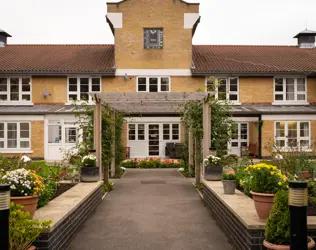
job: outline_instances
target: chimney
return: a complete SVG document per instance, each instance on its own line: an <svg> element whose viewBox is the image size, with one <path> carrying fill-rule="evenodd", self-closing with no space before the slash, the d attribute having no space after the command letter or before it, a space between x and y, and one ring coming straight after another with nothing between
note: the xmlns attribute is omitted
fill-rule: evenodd
<svg viewBox="0 0 316 250"><path fill-rule="evenodd" d="M315 41L316 31L307 30L307 29L294 36L296 37L293 37L298 39L298 47L301 48L315 48Z"/></svg>
<svg viewBox="0 0 316 250"><path fill-rule="evenodd" d="M0 47L4 47L7 43L7 38L12 36L10 35L4 31L0 29Z"/></svg>

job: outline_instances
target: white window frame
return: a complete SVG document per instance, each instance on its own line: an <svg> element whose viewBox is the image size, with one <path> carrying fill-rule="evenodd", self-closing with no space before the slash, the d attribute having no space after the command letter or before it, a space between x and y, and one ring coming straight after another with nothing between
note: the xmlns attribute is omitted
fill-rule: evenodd
<svg viewBox="0 0 316 250"><path fill-rule="evenodd" d="M4 141L4 148L0 148L0 153L32 153L31 148L31 137L32 139L31 131L32 133L31 122L29 121L1 121L0 123L4 123L4 138L0 138L0 141ZM17 124L17 147L15 148L8 148L8 123L13 123ZM23 123L28 123L29 125L29 138L21 138L20 135L21 130L20 128L20 124ZM19 143L23 141L28 141L29 143L29 147L27 148L21 148Z"/></svg>
<svg viewBox="0 0 316 250"><path fill-rule="evenodd" d="M215 78L214 76L216 88L215 91L215 98L218 99L218 80L222 78L225 78L226 80L226 100L231 102L232 104L236 105L240 105L240 101L239 103L240 97L239 99L240 87L239 76L216 76ZM230 80L233 78L237 78L237 91L230 91ZM207 93L208 89L208 81L211 76L205 78L205 90ZM237 100L230 100L229 98L231 94L237 95ZM218 101L222 101L224 100L220 100Z"/></svg>
<svg viewBox="0 0 316 250"><path fill-rule="evenodd" d="M162 128L162 140L167 142L170 141L180 141L180 137L181 135L180 130L181 128L180 123L172 123L166 122L168 123L162 123L161 130ZM165 125L169 125L169 139L164 139L164 130L163 126ZM173 125L178 125L178 132L179 130L178 134L174 134L173 131ZM173 139L173 135L178 135L178 139Z"/></svg>
<svg viewBox="0 0 316 250"><path fill-rule="evenodd" d="M152 78L157 78L158 80L158 92L171 92L171 77L169 76L137 76L136 79L136 92L149 92L149 79ZM169 91L161 91L161 78L168 78L169 80ZM139 91L138 88L138 79L140 78L146 78L146 91ZM154 93L156 92L152 92L150 93Z"/></svg>
<svg viewBox="0 0 316 250"><path fill-rule="evenodd" d="M240 148L244 146L241 146L241 143L246 142L247 144L246 148L247 147L249 147L249 123L247 122L236 122L237 128L237 132L236 130L237 135L237 139L231 139L231 141L229 143L228 148ZM241 136L241 125L246 125L247 127L247 139L242 139ZM238 146L237 147L233 146L232 145L233 142L237 142L238 144Z"/></svg>
<svg viewBox="0 0 316 250"><path fill-rule="evenodd" d="M274 83L273 84L273 96L274 100L273 105L304 105L308 104L307 99L307 95L308 91L307 86L308 86L307 81L307 77L303 76L275 76L273 79ZM286 100L286 78L293 78L294 80L294 100ZM297 79L300 78L304 78L305 80L305 92L299 91L297 91ZM283 80L283 91L277 91L275 90L276 84L276 79L278 78L282 78ZM297 100L297 95L300 94L305 94L305 100ZM276 100L275 98L276 94L283 95L283 100Z"/></svg>
<svg viewBox="0 0 316 250"><path fill-rule="evenodd" d="M32 76L24 76L18 75L20 76L9 76L11 77L5 76L0 76L0 78L6 78L7 82L7 91L0 92L1 95L7 95L7 100L0 100L0 105L13 105L11 104L18 105L32 105ZM11 100L11 95L10 86L11 78L18 78L19 80L19 100ZM27 78L30 79L30 91L22 91L22 80L23 78ZM22 95L26 94L24 95L30 95L30 100L24 101L22 99Z"/></svg>
<svg viewBox="0 0 316 250"><path fill-rule="evenodd" d="M89 89L88 93L92 92L94 93L98 93L102 92L102 77L100 76L89 76L85 75L79 76L76 75L72 76L68 76L67 79L67 103L65 104L73 104L74 102L74 101L69 99L69 95L77 95L77 99L76 102L77 102L86 101L84 100L80 100L80 79L83 78L88 78L89 80ZM71 78L76 78L77 80L77 91L69 91L69 79ZM100 79L100 91L92 91L92 80L93 78L97 78ZM90 104L94 104L94 103L91 96L89 94L89 99L87 102Z"/></svg>
<svg viewBox="0 0 316 250"><path fill-rule="evenodd" d="M297 137L296 137L298 144L298 148L299 148L305 151L310 151L311 141L311 122L309 121L300 120L300 121L295 120L293 121L288 120L286 121L279 120L274 122L274 142L275 144L277 140L283 140L285 141L285 145L282 149L281 147L280 150L286 152L291 150L292 148L291 149L288 145L288 123L292 122L296 122L297 124ZM309 125L309 137L301 137L300 134L300 124L303 123L308 123ZM277 137L276 130L276 124L283 122L284 122L284 137ZM299 144L301 140L308 140L309 142L309 143L308 147L303 147L301 148Z"/></svg>
<svg viewBox="0 0 316 250"><path fill-rule="evenodd" d="M127 126L128 126L127 129L127 139L128 141L137 142L137 141L142 142L146 141L146 123L128 123ZM129 126L131 125L135 125L135 139L133 140L129 139L130 132L130 128ZM144 127L144 138L143 140L139 140L139 136L138 138L139 132L138 134L139 130L139 125L143 125Z"/></svg>

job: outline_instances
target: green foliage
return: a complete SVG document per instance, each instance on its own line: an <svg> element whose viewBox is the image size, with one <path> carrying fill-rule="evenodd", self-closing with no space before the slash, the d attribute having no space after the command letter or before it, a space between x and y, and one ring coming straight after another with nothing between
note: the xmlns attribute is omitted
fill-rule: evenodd
<svg viewBox="0 0 316 250"><path fill-rule="evenodd" d="M269 242L273 244L284 245L290 245L290 215L288 203L288 192L284 191L285 190L281 190L276 193L274 200L274 205L271 211L266 225L265 232L265 239Z"/></svg>
<svg viewBox="0 0 316 250"><path fill-rule="evenodd" d="M142 168L146 169L153 168L178 168L183 167L183 161L174 160L170 160L166 159L167 160L155 159L151 159L139 160L136 159L132 160L128 160L121 162L121 166L127 168Z"/></svg>
<svg viewBox="0 0 316 250"><path fill-rule="evenodd" d="M189 133L187 132L184 134L184 145L182 155L183 166L185 171L188 171L189 169ZM186 131L188 131L187 127L186 130Z"/></svg>
<svg viewBox="0 0 316 250"><path fill-rule="evenodd" d="M274 194L279 190L288 188L288 184L287 177L275 166L268 165L263 163L258 164L249 166L244 169L247 174L240 182L246 192L253 191L253 192L262 193Z"/></svg>
<svg viewBox="0 0 316 250"><path fill-rule="evenodd" d="M93 155L86 155L88 156L84 156L82 159L82 166L85 167L96 167L96 157Z"/></svg>
<svg viewBox="0 0 316 250"><path fill-rule="evenodd" d="M116 118L115 127L115 155L116 171L118 174L122 171L120 167L120 163L122 162L124 158L123 151L123 147L121 137L122 139L122 126L123 128L124 119L123 115L119 113L116 113L115 120Z"/></svg>
<svg viewBox="0 0 316 250"><path fill-rule="evenodd" d="M236 175L235 174L227 173L223 173L222 178L224 180L236 180Z"/></svg>
<svg viewBox="0 0 316 250"><path fill-rule="evenodd" d="M196 184L194 185L196 189L201 190L205 189L204 188L204 184L202 183L198 183L200 184Z"/></svg>
<svg viewBox="0 0 316 250"><path fill-rule="evenodd" d="M114 183L103 183L102 188L102 194L104 194L113 190L114 188Z"/></svg>
<svg viewBox="0 0 316 250"><path fill-rule="evenodd" d="M57 190L57 182L46 179L44 183L45 186L43 190L40 192L39 197L37 208L43 207L48 204L48 203L54 196Z"/></svg>
<svg viewBox="0 0 316 250"><path fill-rule="evenodd" d="M238 162L239 159L237 155L233 154L229 154L231 155L224 156L221 158L221 162L222 166L226 166L231 167L235 166Z"/></svg>
<svg viewBox="0 0 316 250"><path fill-rule="evenodd" d="M9 222L10 226L10 250L26 250L39 235L42 231L49 228L51 221L45 221L41 222L37 220L33 220L28 212L24 212L21 210L21 206L11 203L10 210L10 218Z"/></svg>

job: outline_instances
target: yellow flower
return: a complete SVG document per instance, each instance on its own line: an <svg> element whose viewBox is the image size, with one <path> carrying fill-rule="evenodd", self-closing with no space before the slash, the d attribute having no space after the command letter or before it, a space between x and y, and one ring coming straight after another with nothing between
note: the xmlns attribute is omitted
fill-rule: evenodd
<svg viewBox="0 0 316 250"><path fill-rule="evenodd" d="M270 173L272 176L275 175L275 172L271 171Z"/></svg>
<svg viewBox="0 0 316 250"><path fill-rule="evenodd" d="M246 173L249 169L249 167L246 167L244 170Z"/></svg>
<svg viewBox="0 0 316 250"><path fill-rule="evenodd" d="M281 187L282 183L283 182L278 182L278 186L279 184Z"/></svg>
<svg viewBox="0 0 316 250"><path fill-rule="evenodd" d="M243 185L243 181L241 179L240 181L240 185Z"/></svg>

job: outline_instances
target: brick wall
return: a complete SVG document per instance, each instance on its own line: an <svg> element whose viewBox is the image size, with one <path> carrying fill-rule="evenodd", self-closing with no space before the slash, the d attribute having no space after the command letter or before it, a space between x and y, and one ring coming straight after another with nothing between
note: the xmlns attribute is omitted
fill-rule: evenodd
<svg viewBox="0 0 316 250"><path fill-rule="evenodd" d="M189 5L180 1L158 0L129 0L118 4L108 4L108 12L112 13L114 12L123 13L123 28L115 30L115 62L117 68L126 69L189 69L192 61L192 29L184 29L184 13L199 13L199 5ZM149 28L147 27L164 28L163 47L162 51L158 49L150 50L144 50L143 28Z"/></svg>
<svg viewBox="0 0 316 250"><path fill-rule="evenodd" d="M239 82L240 97L240 101L242 104L249 105L257 104L260 105L270 105L272 104L274 100L273 93L273 77L240 77Z"/></svg>
<svg viewBox="0 0 316 250"><path fill-rule="evenodd" d="M307 90L308 92L307 99L310 104L316 104L316 78L308 78L307 83Z"/></svg>
<svg viewBox="0 0 316 250"><path fill-rule="evenodd" d="M271 155L269 151L266 147L267 147L271 148L272 144L274 141L274 121L263 121L262 132L262 155L263 157L267 157Z"/></svg>
<svg viewBox="0 0 316 250"><path fill-rule="evenodd" d="M67 100L67 77L41 77L33 76L32 79L32 99L34 104L64 104ZM51 95L45 98L43 93L45 88L46 88Z"/></svg>

